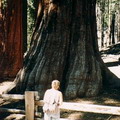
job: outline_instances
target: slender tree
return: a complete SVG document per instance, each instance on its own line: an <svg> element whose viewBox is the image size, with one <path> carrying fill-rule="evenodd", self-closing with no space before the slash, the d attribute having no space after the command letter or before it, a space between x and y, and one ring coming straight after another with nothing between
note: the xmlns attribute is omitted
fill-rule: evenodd
<svg viewBox="0 0 120 120"><path fill-rule="evenodd" d="M105 0L102 0L101 5L101 29L102 27L101 32L101 47L105 47L104 46L105 40L104 42L105 36L104 30L105 26Z"/></svg>
<svg viewBox="0 0 120 120"><path fill-rule="evenodd" d="M113 45L114 43L115 45L115 34L114 36L115 32L115 12L112 16L111 26L110 37Z"/></svg>
<svg viewBox="0 0 120 120"><path fill-rule="evenodd" d="M64 0L65 1L59 0L39 0L38 15L36 24L36 28L33 35L30 48L25 58L23 68L19 72L15 80L16 87L18 92L28 90L35 90L39 91L40 95L43 96L45 90L49 88L53 79L58 79L61 83L61 88L66 98L74 98L80 96L95 96L101 91L103 84L110 85L110 84L115 87L120 85L117 77L114 76L107 68L104 64L100 57L97 43L96 16L95 10L96 0ZM116 82L118 84L112 84Z"/></svg>
<svg viewBox="0 0 120 120"><path fill-rule="evenodd" d="M117 42L120 42L120 1L118 0L116 7L117 8L116 13L116 22L117 34Z"/></svg>

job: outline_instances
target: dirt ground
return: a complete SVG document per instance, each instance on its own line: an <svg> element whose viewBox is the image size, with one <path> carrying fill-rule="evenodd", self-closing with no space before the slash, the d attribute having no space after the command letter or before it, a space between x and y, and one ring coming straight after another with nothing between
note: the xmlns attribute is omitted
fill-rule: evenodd
<svg viewBox="0 0 120 120"><path fill-rule="evenodd" d="M120 91L114 90L109 91L111 90L107 91L102 91L104 92L97 97L87 98L80 98L72 100L72 102L75 102L89 104L105 105L110 106L118 106L116 107L120 106ZM101 114L93 113L80 112L70 111L62 111L61 116L65 118L69 118L71 120L120 120L120 116L114 115Z"/></svg>
<svg viewBox="0 0 120 120"><path fill-rule="evenodd" d="M120 91L115 89L113 90L106 90L102 91L100 95L96 97L88 98L77 98L73 100L71 100L72 102L85 103L95 104L100 105L117 106L119 107L120 105ZM70 111L62 110L61 113L61 118L67 118L69 120L120 120L120 116L114 115L102 114L90 113L82 112ZM117 49L118 51L116 53L116 48L114 47L101 51L101 55L103 59L103 60L111 71L119 78L120 78L120 60L119 62L120 54L120 43L118 47L117 45ZM23 117L23 115L18 114L10 114L10 115L6 113L7 114L0 113L0 120L24 120ZM3 93L4 90L8 88L10 84L12 84L13 83L9 81L5 81L5 82L0 83L0 94ZM5 108L7 105L10 107L15 107L16 105L16 104L8 105L10 103L7 103L7 102L0 99L0 106L4 104ZM21 103L17 103L17 106L17 107L21 107L22 105ZM23 106L22 109L24 109ZM14 117L11 117L12 116Z"/></svg>

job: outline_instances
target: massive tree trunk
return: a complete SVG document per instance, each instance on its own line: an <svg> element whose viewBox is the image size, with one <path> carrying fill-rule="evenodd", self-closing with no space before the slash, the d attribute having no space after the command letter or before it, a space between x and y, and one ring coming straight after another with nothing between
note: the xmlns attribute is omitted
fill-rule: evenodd
<svg viewBox="0 0 120 120"><path fill-rule="evenodd" d="M7 6L3 9L1 6L0 10L1 8L0 26L0 44L2 45L0 53L0 77L2 78L11 77L15 77L17 73L20 69L22 66L23 59L22 42L22 16L21 18L22 12L22 4L21 0L8 0L7 2Z"/></svg>
<svg viewBox="0 0 120 120"><path fill-rule="evenodd" d="M100 57L97 42L96 19L95 6L97 0L68 0L70 1L64 0L65 1L57 0L40 0L38 12L38 16L36 26L31 42L31 46L25 58L24 65L22 69L19 72L15 80L17 86L17 90L21 91L30 90L35 90L39 91L40 95L43 96L45 90L49 88L53 79L57 79L61 81L61 88L66 98L74 98L80 96L95 96L101 91L102 87L102 83L103 79L109 80L106 82L107 84L110 79L107 73L110 73L111 76L114 76L108 71ZM113 81L112 77L110 82L112 83ZM116 80L118 79L114 77Z"/></svg>

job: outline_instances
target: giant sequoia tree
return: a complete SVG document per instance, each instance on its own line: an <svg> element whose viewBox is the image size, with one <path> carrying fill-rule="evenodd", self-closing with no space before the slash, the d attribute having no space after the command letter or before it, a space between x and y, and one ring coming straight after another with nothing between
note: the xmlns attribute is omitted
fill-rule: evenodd
<svg viewBox="0 0 120 120"><path fill-rule="evenodd" d="M23 58L22 43L22 5L21 0L0 0L0 78L11 77L15 77L17 73L21 67L23 62Z"/></svg>
<svg viewBox="0 0 120 120"><path fill-rule="evenodd" d="M67 98L73 98L79 96L93 96L97 95L100 91L103 85L103 81L106 80L104 83L108 83L116 86L115 84L112 84L117 82L117 78L107 69L101 59L99 54L97 42L96 19L96 15L95 10L96 0L39 0L38 15L36 24L36 28L33 35L31 42L31 46L25 58L23 68L19 72L15 80L17 90L23 91L28 90L35 90L39 91L40 95L43 95L44 91L49 88L52 80L57 79L61 81L61 89Z"/></svg>

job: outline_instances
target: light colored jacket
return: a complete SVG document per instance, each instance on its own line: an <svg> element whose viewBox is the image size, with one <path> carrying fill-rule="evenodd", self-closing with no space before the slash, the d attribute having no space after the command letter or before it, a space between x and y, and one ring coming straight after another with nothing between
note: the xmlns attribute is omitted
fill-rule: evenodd
<svg viewBox="0 0 120 120"><path fill-rule="evenodd" d="M56 114L60 112L59 107L62 103L63 101L63 97L61 92L57 90L53 89L48 89L45 93L43 100L44 102L43 111L46 112L46 110L49 114L50 112ZM55 110L51 112L49 109L53 109L51 108L55 106L52 105L56 105L56 106Z"/></svg>

